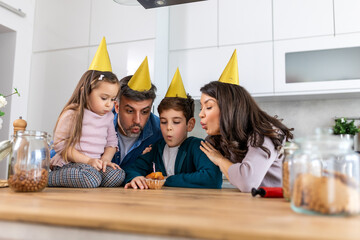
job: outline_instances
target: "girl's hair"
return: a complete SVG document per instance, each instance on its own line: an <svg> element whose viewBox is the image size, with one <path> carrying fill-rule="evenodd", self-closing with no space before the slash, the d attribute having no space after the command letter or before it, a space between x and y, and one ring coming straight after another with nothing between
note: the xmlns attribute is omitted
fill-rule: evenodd
<svg viewBox="0 0 360 240"><path fill-rule="evenodd" d="M187 123L193 116L194 118L194 101L192 97L188 94L186 100L185 98L173 97L165 97L160 103L158 107L158 111L160 115L164 110L166 110L173 109L177 111L182 111L185 117Z"/></svg>
<svg viewBox="0 0 360 240"><path fill-rule="evenodd" d="M62 158L67 162L67 154L69 147L74 146L79 143L82 132L82 126L84 110L86 108L88 108L88 100L89 96L93 89L96 89L101 82L106 82L111 83L117 85L119 89L117 93L116 98L118 98L120 89L120 84L117 77L114 73L110 72L104 72L93 70L88 70L83 74L69 100L64 107L59 116L55 127L54 132L55 132L60 118L63 113L68 110L73 110L74 112L73 119L74 123L70 131L71 133L69 138L63 140L67 142L64 149L61 153Z"/></svg>
<svg viewBox="0 0 360 240"><path fill-rule="evenodd" d="M207 140L227 158L234 163L242 161L248 151L248 144L253 147L259 147L270 157L270 150L263 146L264 142L264 137L269 137L274 145L276 150L280 151L284 138L287 140L293 138L292 129L287 128L277 117L271 117L266 112L262 111L250 94L242 86L215 81L207 84L200 89L202 93L210 96L216 99L220 110L220 135L208 136Z"/></svg>

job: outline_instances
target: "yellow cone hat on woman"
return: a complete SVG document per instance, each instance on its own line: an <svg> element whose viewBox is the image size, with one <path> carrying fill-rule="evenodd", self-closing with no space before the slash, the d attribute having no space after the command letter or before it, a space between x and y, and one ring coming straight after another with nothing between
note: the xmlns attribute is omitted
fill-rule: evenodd
<svg viewBox="0 0 360 240"><path fill-rule="evenodd" d="M106 72L112 72L112 68L111 65L110 60L107 49L105 37L103 37L101 42L94 57L90 66L88 70L94 70Z"/></svg>
<svg viewBox="0 0 360 240"><path fill-rule="evenodd" d="M143 92L141 91L146 91L150 90L152 85L151 83L149 70L147 57L145 57L145 58L128 83L128 86L133 90Z"/></svg>
<svg viewBox="0 0 360 240"><path fill-rule="evenodd" d="M165 97L172 97L187 98L186 92L184 87L182 79L178 67L171 82Z"/></svg>
<svg viewBox="0 0 360 240"><path fill-rule="evenodd" d="M228 63L219 79L220 82L228 83L233 84L239 85L238 63L237 58L236 49L235 49L231 58Z"/></svg>

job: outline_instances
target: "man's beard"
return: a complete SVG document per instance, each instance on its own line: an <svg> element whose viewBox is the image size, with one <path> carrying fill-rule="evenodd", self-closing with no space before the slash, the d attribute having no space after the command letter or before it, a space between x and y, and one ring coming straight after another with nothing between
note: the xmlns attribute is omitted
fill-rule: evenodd
<svg viewBox="0 0 360 240"><path fill-rule="evenodd" d="M139 136L143 130L143 126L142 128L140 124L134 124L132 125L128 128L127 129L123 129L127 137L131 137L134 138ZM137 133L132 133L131 130L133 127L137 127L139 128L139 132Z"/></svg>

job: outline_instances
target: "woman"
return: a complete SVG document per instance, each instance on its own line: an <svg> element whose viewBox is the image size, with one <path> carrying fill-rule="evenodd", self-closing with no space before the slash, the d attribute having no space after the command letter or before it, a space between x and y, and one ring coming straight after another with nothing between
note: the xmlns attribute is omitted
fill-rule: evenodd
<svg viewBox="0 0 360 240"><path fill-rule="evenodd" d="M200 90L202 93L200 102L202 107L199 115L203 129L207 132L208 136L206 142L202 142L201 149L215 165L219 166L220 169L229 180L231 184L235 185L241 192L250 192L252 188L256 188L260 186L275 187L281 187L281 166L283 157L282 150L283 142L294 137L290 131L294 130L288 128L277 119L262 111L251 96L244 88L238 85L216 81L205 85Z"/></svg>

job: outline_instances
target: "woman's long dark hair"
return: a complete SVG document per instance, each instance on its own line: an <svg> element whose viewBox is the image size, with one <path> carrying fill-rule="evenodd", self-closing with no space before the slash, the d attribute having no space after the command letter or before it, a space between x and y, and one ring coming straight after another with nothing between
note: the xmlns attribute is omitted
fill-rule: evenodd
<svg viewBox="0 0 360 240"><path fill-rule="evenodd" d="M284 139L288 140L293 138L292 129L287 128L278 118L269 116L266 112L262 111L250 94L242 86L215 81L207 84L200 89L202 93L215 98L220 109L220 135L208 136L207 140L227 158L232 162L241 162L248 151L248 144L253 147L260 147L270 158L270 150L263 146L264 141L264 137L269 137L277 150L281 149Z"/></svg>

